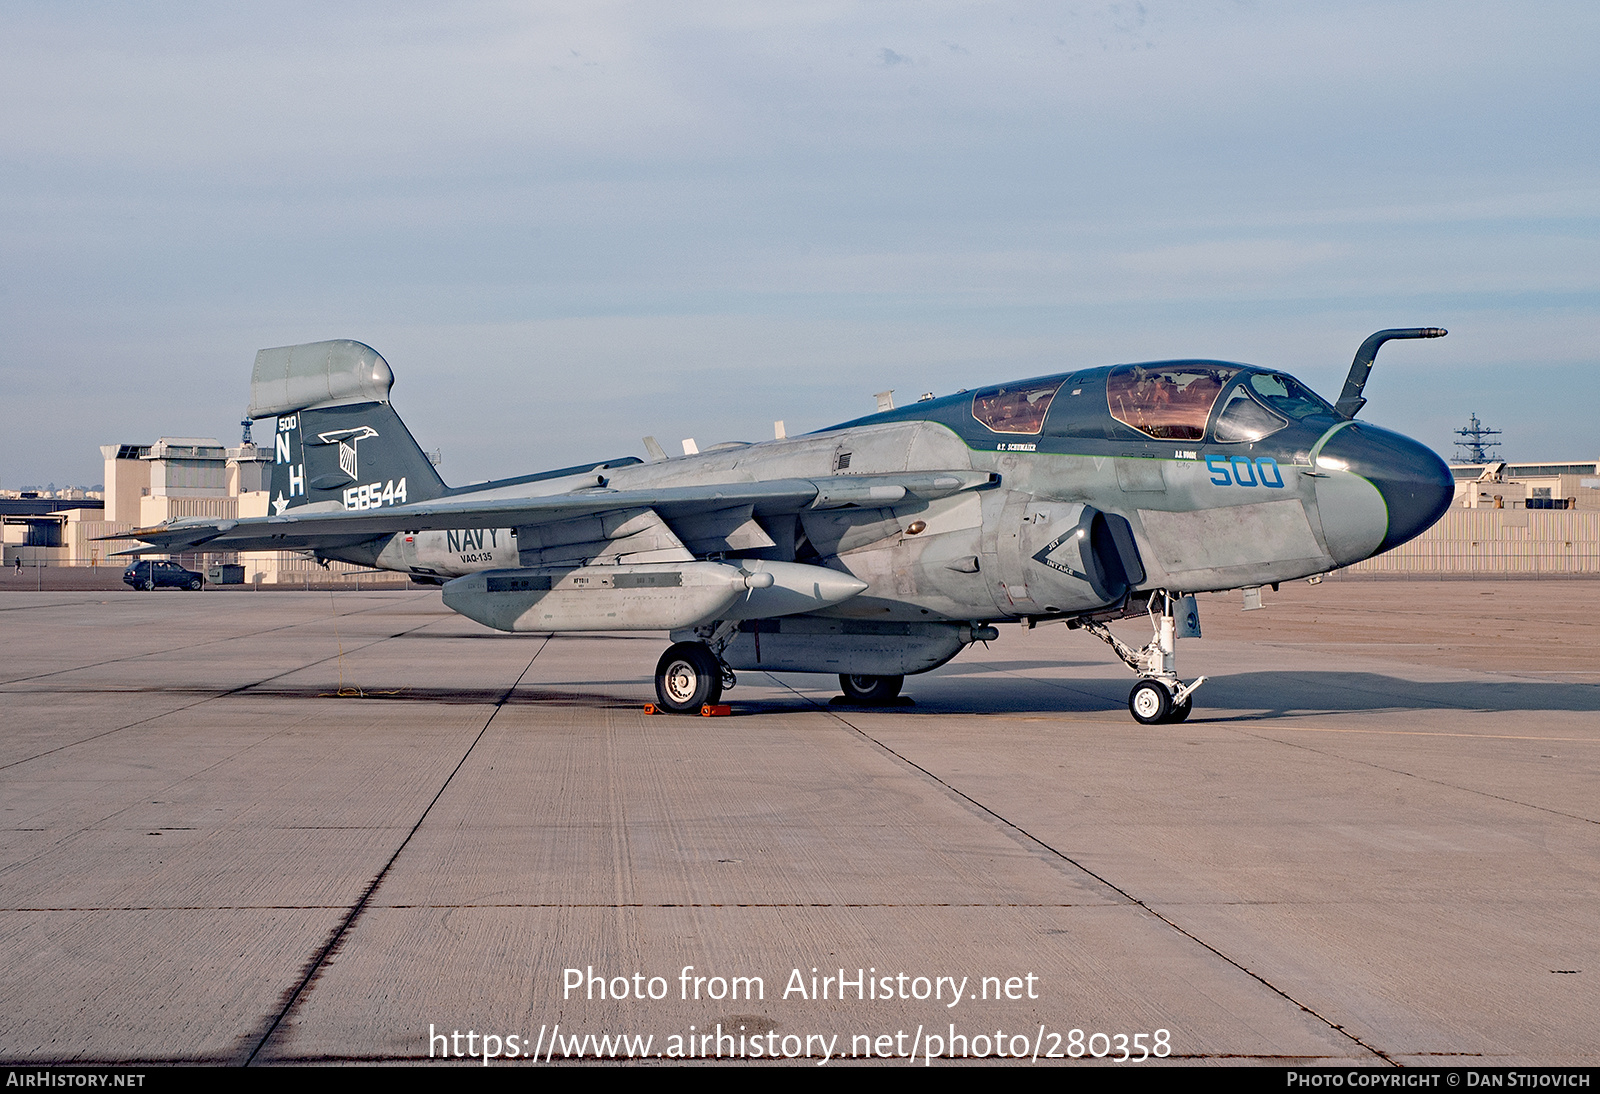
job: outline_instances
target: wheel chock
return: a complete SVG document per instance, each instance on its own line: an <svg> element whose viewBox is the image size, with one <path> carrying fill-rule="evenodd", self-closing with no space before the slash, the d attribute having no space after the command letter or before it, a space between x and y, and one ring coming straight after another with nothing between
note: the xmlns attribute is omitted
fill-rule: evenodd
<svg viewBox="0 0 1600 1094"><path fill-rule="evenodd" d="M702 705L701 716L706 717L728 716L732 714L731 706L724 704L708 705ZM652 703L646 703L643 708L643 714L648 715L659 715L669 713Z"/></svg>

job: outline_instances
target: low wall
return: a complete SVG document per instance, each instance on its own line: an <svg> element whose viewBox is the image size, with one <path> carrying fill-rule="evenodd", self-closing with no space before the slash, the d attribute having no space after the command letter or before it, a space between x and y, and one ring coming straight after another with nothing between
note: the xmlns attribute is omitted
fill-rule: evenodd
<svg viewBox="0 0 1600 1094"><path fill-rule="evenodd" d="M1600 510L1451 509L1433 528L1414 540L1377 557L1348 567L1347 574L1358 575L1600 576Z"/></svg>

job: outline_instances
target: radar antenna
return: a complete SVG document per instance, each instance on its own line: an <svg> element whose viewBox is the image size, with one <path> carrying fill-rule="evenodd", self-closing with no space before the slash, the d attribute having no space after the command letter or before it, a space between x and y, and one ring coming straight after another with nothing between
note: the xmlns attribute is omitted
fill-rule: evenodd
<svg viewBox="0 0 1600 1094"><path fill-rule="evenodd" d="M1501 431L1485 427L1473 412L1466 428L1455 431L1456 435L1465 438L1457 443L1458 448L1465 450L1464 462L1481 464L1490 462L1497 458L1497 454L1491 451L1500 447L1500 442L1488 439L1501 435Z"/></svg>

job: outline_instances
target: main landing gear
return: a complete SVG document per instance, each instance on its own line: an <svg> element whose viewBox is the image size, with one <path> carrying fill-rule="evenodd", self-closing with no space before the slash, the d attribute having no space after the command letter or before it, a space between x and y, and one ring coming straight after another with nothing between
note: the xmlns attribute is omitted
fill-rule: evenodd
<svg viewBox="0 0 1600 1094"><path fill-rule="evenodd" d="M681 642L673 645L663 654L656 667L655 686L660 708L671 713L698 713L706 704L714 704L720 699L723 688L721 665L705 644L697 642Z"/></svg>
<svg viewBox="0 0 1600 1094"><path fill-rule="evenodd" d="M903 675L883 676L840 674L839 679L844 696L851 703L862 705L888 704L898 697L905 681Z"/></svg>
<svg viewBox="0 0 1600 1094"><path fill-rule="evenodd" d="M737 624L725 622L705 629L706 641L680 642L670 646L657 663L655 675L655 688L660 709L668 713L699 714L704 706L717 704L724 690L736 685L737 679L733 672L721 659L720 654L737 630Z"/></svg>
<svg viewBox="0 0 1600 1094"><path fill-rule="evenodd" d="M704 706L717 704L724 690L734 687L737 681L733 671L720 659L720 652L727 642L722 627L708 630L706 641L679 642L671 646L658 661L655 673L655 686L659 709L668 713L699 714ZM884 676L845 674L839 677L842 690L849 703L867 706L892 704L900 694L904 681L901 675Z"/></svg>
<svg viewBox="0 0 1600 1094"><path fill-rule="evenodd" d="M1135 720L1145 725L1182 723L1192 713L1192 694L1206 681L1204 675L1186 685L1178 678L1175 667L1175 645L1178 632L1177 613L1181 606L1192 603L1188 598L1180 598L1163 591L1152 596L1149 611L1155 632L1150 643L1136 651L1114 636L1103 624L1087 621L1080 624L1082 628L1108 644L1125 664L1141 677L1129 694L1129 711Z"/></svg>

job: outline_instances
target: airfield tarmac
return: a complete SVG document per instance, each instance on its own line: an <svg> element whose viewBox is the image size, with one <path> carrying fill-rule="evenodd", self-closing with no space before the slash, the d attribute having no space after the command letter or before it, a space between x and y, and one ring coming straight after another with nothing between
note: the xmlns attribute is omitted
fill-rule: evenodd
<svg viewBox="0 0 1600 1094"><path fill-rule="evenodd" d="M1250 614L1232 597L1201 597L1205 639L1180 643L1180 671L1210 676L1186 725L1142 728L1125 711L1131 677L1096 640L1060 627L1003 627L1001 639L906 685L916 705L873 710L830 706L831 678L743 673L722 719L644 715L662 636L502 636L443 609L437 591L342 593L13 592L0 597L0 1059L12 1063L291 1063L425 1060L490 1036L523 1054L595 1035L651 1036L654 1054L734 1047L833 1053L957 1050L1030 1055L1167 1044L1173 1061L1431 1065L1600 1063L1600 582L1332 582L1288 585ZM894 998L812 998L812 971L880 987ZM586 999L565 970L590 970L643 999ZM733 977L761 977L764 998L727 998ZM1139 643L1149 630L1130 620L1115 629ZM955 1007L943 976L967 981Z"/></svg>

